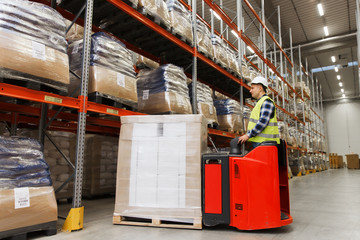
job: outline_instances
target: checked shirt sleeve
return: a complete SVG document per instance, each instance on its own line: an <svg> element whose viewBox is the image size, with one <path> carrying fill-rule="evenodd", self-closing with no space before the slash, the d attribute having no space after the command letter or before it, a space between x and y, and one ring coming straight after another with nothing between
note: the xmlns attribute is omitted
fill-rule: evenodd
<svg viewBox="0 0 360 240"><path fill-rule="evenodd" d="M273 103L269 100L265 100L262 106L261 107L259 120L256 124L254 128L250 131L248 131L247 135L251 138L256 136L258 134L263 131L268 124L274 111L275 107Z"/></svg>

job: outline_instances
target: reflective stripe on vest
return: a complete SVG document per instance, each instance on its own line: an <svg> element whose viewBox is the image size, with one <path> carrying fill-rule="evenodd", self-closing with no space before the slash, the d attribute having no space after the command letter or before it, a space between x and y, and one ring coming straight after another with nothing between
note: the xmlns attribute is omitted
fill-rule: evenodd
<svg viewBox="0 0 360 240"><path fill-rule="evenodd" d="M271 118L268 124L263 130L262 132L258 134L254 137L251 138L247 141L254 142L261 142L259 143L266 141L275 141L279 144L280 143L279 132L277 123L276 112L276 107L274 110L274 114L273 118ZM275 105L274 101L269 97L267 96L263 96L257 103L251 113L248 125L248 130L250 131L255 127L257 122L258 122L260 117L261 107L265 100L269 100Z"/></svg>

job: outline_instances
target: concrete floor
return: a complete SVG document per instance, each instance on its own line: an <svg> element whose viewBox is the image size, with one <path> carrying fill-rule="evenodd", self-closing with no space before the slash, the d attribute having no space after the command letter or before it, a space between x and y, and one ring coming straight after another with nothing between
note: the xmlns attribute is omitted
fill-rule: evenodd
<svg viewBox="0 0 360 240"><path fill-rule="evenodd" d="M290 180L291 211L294 221L291 225L276 229L257 231L241 231L228 227L222 227L208 228L201 230L192 230L129 226L117 225L112 225L112 216L114 204L114 198L110 198L87 201L84 201L85 210L84 223L84 229L73 233L64 233L59 231L57 235L48 237L44 237L40 235L31 235L29 239L59 239L63 240L70 239L93 239L120 240L125 239L135 240L139 239L170 240L181 240L185 239L198 240L231 240L284 239L288 240L293 239L314 239L318 240L322 239L326 240L337 239L356 240L360 239L360 170L353 170L342 169L338 170L330 170L301 177L296 177ZM70 208L70 204L59 204L59 216L66 216ZM60 229L64 221L60 219L58 225Z"/></svg>

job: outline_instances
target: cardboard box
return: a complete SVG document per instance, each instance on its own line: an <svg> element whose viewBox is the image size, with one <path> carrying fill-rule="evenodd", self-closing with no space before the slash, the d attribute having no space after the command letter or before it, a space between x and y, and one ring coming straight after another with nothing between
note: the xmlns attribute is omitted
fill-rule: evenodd
<svg viewBox="0 0 360 240"><path fill-rule="evenodd" d="M360 164L359 155L357 154L348 154L346 155L347 163L347 167L350 169L358 169L360 168Z"/></svg>
<svg viewBox="0 0 360 240"><path fill-rule="evenodd" d="M96 66L90 66L89 71L89 78L88 93L98 92L114 97L114 100L122 100L125 104L127 103L130 105L137 103L137 94L136 79L123 74L112 70L108 68ZM75 78L71 78L71 83L69 88L69 92L71 92L78 87L80 83L80 79L73 77ZM80 74L82 70L77 70L76 73Z"/></svg>
<svg viewBox="0 0 360 240"><path fill-rule="evenodd" d="M42 78L44 79L40 81L44 81L47 79L58 82L69 84L69 63L67 54L56 50L45 45L28 39L22 34L0 28L0 67L4 70L11 71L12 77L3 76L7 78L19 78L22 74L18 75L17 72L28 74L35 77Z"/></svg>
<svg viewBox="0 0 360 240"><path fill-rule="evenodd" d="M339 156L337 156L337 168L343 168L344 167L343 156L341 155Z"/></svg>
<svg viewBox="0 0 360 240"><path fill-rule="evenodd" d="M114 216L121 216L145 218L162 220L171 218L175 222L177 218L181 222L191 219L201 218L201 153L206 151L207 141L207 122L202 115L157 115L155 116L131 116L121 117L122 126L120 131L115 208Z"/></svg>
<svg viewBox="0 0 360 240"><path fill-rule="evenodd" d="M21 207L17 206L15 199L15 189L0 189L0 207L1 211L0 224L0 232L45 223L55 221L57 221L57 205L56 201L53 187L31 187L27 188L21 188L27 190L28 188L29 198L26 199L29 200L29 207Z"/></svg>
<svg viewBox="0 0 360 240"><path fill-rule="evenodd" d="M198 108L198 113L204 115L208 122L208 124L214 124L214 123L218 124L218 121L216 113L216 108L212 105L203 102L199 102L197 106Z"/></svg>

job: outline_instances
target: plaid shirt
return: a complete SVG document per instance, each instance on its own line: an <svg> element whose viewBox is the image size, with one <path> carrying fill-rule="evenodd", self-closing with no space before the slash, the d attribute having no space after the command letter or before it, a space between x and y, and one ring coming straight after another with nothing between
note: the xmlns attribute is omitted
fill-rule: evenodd
<svg viewBox="0 0 360 240"><path fill-rule="evenodd" d="M246 132L249 137L250 138L254 137L258 134L263 131L268 124L271 118L272 116L273 118L275 107L274 105L269 99L265 100L261 107L260 111L260 115L259 120L256 124L254 128L250 131ZM264 95L262 96L267 96L265 95ZM259 101L261 98L258 100Z"/></svg>

